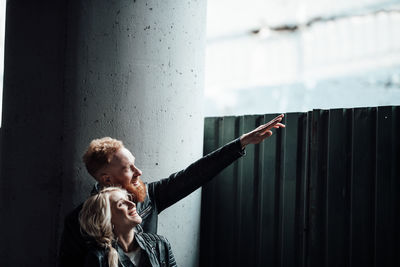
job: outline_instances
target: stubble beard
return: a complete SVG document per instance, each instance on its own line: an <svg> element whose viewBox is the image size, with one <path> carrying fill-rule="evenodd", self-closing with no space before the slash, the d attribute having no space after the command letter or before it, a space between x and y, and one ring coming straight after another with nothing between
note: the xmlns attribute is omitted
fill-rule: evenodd
<svg viewBox="0 0 400 267"><path fill-rule="evenodd" d="M131 193L133 198L134 198L134 202L143 202L145 199L147 194L146 193L146 187L143 181L139 178L137 178L139 182L139 186L135 186L131 183L130 183L123 187L130 193Z"/></svg>

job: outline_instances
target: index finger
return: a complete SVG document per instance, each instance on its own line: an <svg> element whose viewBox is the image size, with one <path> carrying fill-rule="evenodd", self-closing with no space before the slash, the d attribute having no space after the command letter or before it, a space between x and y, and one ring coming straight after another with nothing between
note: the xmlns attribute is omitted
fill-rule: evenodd
<svg viewBox="0 0 400 267"><path fill-rule="evenodd" d="M279 115L272 120L265 124L266 129L267 128L272 127L281 121L284 116L284 114L281 114Z"/></svg>

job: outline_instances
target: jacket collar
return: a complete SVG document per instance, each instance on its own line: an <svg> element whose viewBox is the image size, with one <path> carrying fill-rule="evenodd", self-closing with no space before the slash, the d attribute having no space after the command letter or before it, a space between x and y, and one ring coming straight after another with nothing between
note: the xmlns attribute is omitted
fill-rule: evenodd
<svg viewBox="0 0 400 267"><path fill-rule="evenodd" d="M131 261L130 259L125 253L116 240L113 241L113 246L117 251L119 255L119 260L122 266L124 267L128 267L133 266ZM144 253L148 252L147 251L146 244L144 240L141 236L143 232L142 226L138 225L134 228L135 234L134 238ZM142 256L144 255L143 253Z"/></svg>
<svg viewBox="0 0 400 267"><path fill-rule="evenodd" d="M130 259L124 252L122 248L117 244L117 248L116 249L118 253L119 257L119 261L122 266L124 267L128 267L133 266L133 265Z"/></svg>
<svg viewBox="0 0 400 267"><path fill-rule="evenodd" d="M98 193L104 188L100 183L96 182L93 187L91 191L91 196L92 196Z"/></svg>

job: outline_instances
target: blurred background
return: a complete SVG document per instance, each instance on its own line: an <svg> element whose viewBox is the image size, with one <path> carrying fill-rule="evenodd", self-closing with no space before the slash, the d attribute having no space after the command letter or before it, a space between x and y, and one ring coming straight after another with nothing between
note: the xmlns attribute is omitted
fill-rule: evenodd
<svg viewBox="0 0 400 267"><path fill-rule="evenodd" d="M237 0L208 0L207 21L207 42L206 51L204 116L217 116L307 111L318 108L326 109L390 105L400 105L400 0L317 0L286 0L280 1L250 0L245 2ZM5 0L1 0L0 8L0 87L3 83ZM0 127L1 123L2 87L0 89Z"/></svg>
<svg viewBox="0 0 400 267"><path fill-rule="evenodd" d="M289 0L277 1L255 0L244 1L234 0L208 0L206 61L205 70L205 95L204 112L205 116L217 116L307 111L314 109L324 109L392 105L400 105L400 1L374 0Z"/></svg>

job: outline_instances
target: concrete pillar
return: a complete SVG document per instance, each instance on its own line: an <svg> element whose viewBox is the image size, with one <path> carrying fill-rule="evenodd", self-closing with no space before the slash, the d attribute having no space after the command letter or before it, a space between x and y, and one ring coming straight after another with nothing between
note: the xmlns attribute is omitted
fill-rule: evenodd
<svg viewBox="0 0 400 267"><path fill-rule="evenodd" d="M5 65L3 99L3 117L1 131L0 196L0 266L55 266L60 216L62 169L63 94L65 27L65 4L60 1L7 1L5 48Z"/></svg>
<svg viewBox="0 0 400 267"><path fill-rule="evenodd" d="M135 156L137 165L143 172L143 180L149 182L157 180L183 168L201 156L203 131L202 99L204 59L206 2L190 0L185 2L169 1L141 1L137 0L103 1L85 0L39 4L21 4L10 0L8 13L11 25L7 21L6 64L2 137L1 194L1 215L9 213L9 206L13 207L12 212L0 226L5 235L5 239L0 250L6 264L22 265L34 262L50 265L54 263L57 244L64 215L88 196L94 181L86 172L80 158L91 139L106 136L111 136L122 140ZM198 261L199 237L200 191L160 214L159 232L170 240L179 266L196 266ZM19 252L28 250L29 260L19 256ZM31 227L19 232L28 223ZM40 241L40 246L33 244Z"/></svg>

